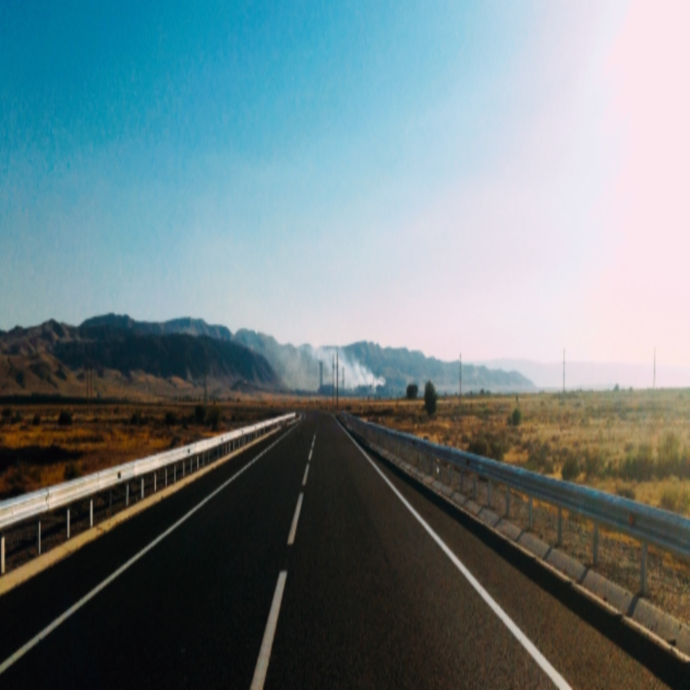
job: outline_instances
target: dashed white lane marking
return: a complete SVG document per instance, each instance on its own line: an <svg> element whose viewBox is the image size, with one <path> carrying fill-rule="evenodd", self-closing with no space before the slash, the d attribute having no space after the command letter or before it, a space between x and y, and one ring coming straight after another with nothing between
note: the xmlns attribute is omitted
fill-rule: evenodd
<svg viewBox="0 0 690 690"><path fill-rule="evenodd" d="M348 432L340 425L353 443L409 511L439 546L480 596L494 612L550 679L559 690L570 690L571 686L567 682L557 671L484 588L452 551L417 512Z"/></svg>
<svg viewBox="0 0 690 690"><path fill-rule="evenodd" d="M307 479L310 465L308 463L305 468L305 471L303 479L302 486L306 486Z"/></svg>
<svg viewBox="0 0 690 690"><path fill-rule="evenodd" d="M303 493L300 492L296 508L291 527L288 539L288 545L293 545L295 539L296 531L301 509L303 498Z"/></svg>
<svg viewBox="0 0 690 690"><path fill-rule="evenodd" d="M247 470L295 429L299 425L294 425L284 434L225 482L210 494L170 527L162 533L83 597L9 657L0 666L0 675L4 672L64 622L80 609L117 578L132 566L159 543L173 532L201 508Z"/></svg>
<svg viewBox="0 0 690 690"><path fill-rule="evenodd" d="M310 450L308 458L308 462L310 462L312 458L313 449L311 450Z"/></svg>
<svg viewBox="0 0 690 690"><path fill-rule="evenodd" d="M287 571L281 571L278 580L271 607L264 635L251 686L251 690L262 690L265 682L278 620L287 575Z"/></svg>

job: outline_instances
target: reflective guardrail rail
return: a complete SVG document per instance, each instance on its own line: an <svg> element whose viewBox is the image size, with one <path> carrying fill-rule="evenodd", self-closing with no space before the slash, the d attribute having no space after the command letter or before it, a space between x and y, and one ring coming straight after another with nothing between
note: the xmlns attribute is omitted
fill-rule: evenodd
<svg viewBox="0 0 690 690"><path fill-rule="evenodd" d="M347 427L365 440L380 446L404 459L410 459L411 453L427 460L440 460L450 464L460 473L461 481L464 473L470 473L489 482L494 482L527 496L531 503L534 498L558 508L558 545L560 545L562 533L562 509L589 519L594 523L593 540L593 563L597 561L598 527L602 525L640 541L642 545L641 568L641 593L647 593L647 548L650 544L690 560L690 520L680 515L588 487L552 478L453 448L439 445L412 435L392 430L343 413L340 417Z"/></svg>
<svg viewBox="0 0 690 690"><path fill-rule="evenodd" d="M129 500L129 481L154 473L154 488L156 471L189 461L191 471L194 462L199 466L208 462L212 453L214 458L221 457L249 441L282 425L296 420L296 413L290 413L182 447L116 466L93 474L0 502L0 534L9 528L33 519L37 520L44 514L85 499L122 484L127 484L127 504ZM0 537L0 575L5 573L5 534ZM40 521L38 527L38 554L41 552ZM69 509L67 515L67 539L70 535ZM93 502L91 502L90 526L93 526Z"/></svg>

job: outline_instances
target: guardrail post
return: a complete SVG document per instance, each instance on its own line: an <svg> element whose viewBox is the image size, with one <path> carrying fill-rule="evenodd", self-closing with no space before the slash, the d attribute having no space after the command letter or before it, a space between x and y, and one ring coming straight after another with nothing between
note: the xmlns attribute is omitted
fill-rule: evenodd
<svg viewBox="0 0 690 690"><path fill-rule="evenodd" d="M143 501L144 497L144 478L142 475L140 482L140 488L141 498Z"/></svg>
<svg viewBox="0 0 690 690"><path fill-rule="evenodd" d="M460 493L464 493L464 473L462 469L460 471Z"/></svg>
<svg viewBox="0 0 690 690"><path fill-rule="evenodd" d="M487 503L489 507L491 507L492 491L492 484L490 479L488 480L487 489Z"/></svg>
<svg viewBox="0 0 690 690"><path fill-rule="evenodd" d="M599 536L599 528L597 523L595 521L593 532L593 551L592 560L593 566L598 566L598 558Z"/></svg>
<svg viewBox="0 0 690 690"><path fill-rule="evenodd" d="M562 510L560 506L558 508L557 537L557 543L556 545L560 547L562 544Z"/></svg>
<svg viewBox="0 0 690 690"><path fill-rule="evenodd" d="M66 512L67 521L66 524L66 529L67 539L70 539L70 509L68 508Z"/></svg>
<svg viewBox="0 0 690 690"><path fill-rule="evenodd" d="M157 490L157 472L154 472L153 476L154 482L154 486L153 488L154 494Z"/></svg>
<svg viewBox="0 0 690 690"><path fill-rule="evenodd" d="M5 553L5 536L0 534L0 575L4 575L6 570Z"/></svg>
<svg viewBox="0 0 690 690"><path fill-rule="evenodd" d="M477 501L477 476L475 475L473 479L473 500Z"/></svg>
<svg viewBox="0 0 690 690"><path fill-rule="evenodd" d="M182 464L182 476L184 479L185 475L185 463L183 459Z"/></svg>
<svg viewBox="0 0 690 690"><path fill-rule="evenodd" d="M42 552L41 533L41 522L39 519L38 523L37 542L38 549L38 553L40 556Z"/></svg>
<svg viewBox="0 0 690 690"><path fill-rule="evenodd" d="M532 531L533 525L533 497L529 495L528 510L528 529Z"/></svg>
<svg viewBox="0 0 690 690"><path fill-rule="evenodd" d="M93 499L91 499L90 502L90 514L89 512L90 518L90 528L93 528Z"/></svg>
<svg viewBox="0 0 690 690"><path fill-rule="evenodd" d="M176 481L176 465L173 465L174 475L173 479L173 483L177 482Z"/></svg>
<svg viewBox="0 0 690 690"><path fill-rule="evenodd" d="M505 516L508 517L510 516L510 507L511 497L510 488L506 486L506 501L505 512Z"/></svg>
<svg viewBox="0 0 690 690"><path fill-rule="evenodd" d="M112 489L110 489L109 492L109 516L112 516Z"/></svg>
<svg viewBox="0 0 690 690"><path fill-rule="evenodd" d="M647 577L647 562L648 546L646 542L642 542L641 561L641 565L640 576L641 580L640 585L640 592L642 596L646 596L648 594Z"/></svg>
<svg viewBox="0 0 690 690"><path fill-rule="evenodd" d="M167 467L165 467L164 470L164 486L167 487Z"/></svg>
<svg viewBox="0 0 690 690"><path fill-rule="evenodd" d="M129 504L129 483L127 482L126 486L126 490L125 505L128 506Z"/></svg>

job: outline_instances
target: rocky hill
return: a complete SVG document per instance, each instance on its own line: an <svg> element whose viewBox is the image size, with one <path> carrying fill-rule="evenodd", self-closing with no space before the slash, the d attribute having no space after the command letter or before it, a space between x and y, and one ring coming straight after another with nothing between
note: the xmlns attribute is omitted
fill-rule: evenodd
<svg viewBox="0 0 690 690"><path fill-rule="evenodd" d="M209 325L202 319L196 319L188 317L179 318L162 322L147 322L137 321L126 315L117 315L112 313L106 315L94 317L83 322L80 328L85 329L101 327L108 327L121 330L125 330L142 335L161 335L183 334L195 336L201 335L229 342L232 338L232 334L227 327L219 325Z"/></svg>
<svg viewBox="0 0 690 690"><path fill-rule="evenodd" d="M209 394L223 397L231 391L278 391L284 388L280 379L263 356L227 338L223 327L209 327L203 322L180 319L177 327L201 333L195 336L187 332L171 332L171 324L145 324L141 326L127 317L90 320L78 327L52 321L27 329L18 327L0 336L0 395L41 394L82 395L85 390L87 369L93 371L93 392L104 397L135 394L200 396L206 378ZM208 329L218 337L201 334Z"/></svg>

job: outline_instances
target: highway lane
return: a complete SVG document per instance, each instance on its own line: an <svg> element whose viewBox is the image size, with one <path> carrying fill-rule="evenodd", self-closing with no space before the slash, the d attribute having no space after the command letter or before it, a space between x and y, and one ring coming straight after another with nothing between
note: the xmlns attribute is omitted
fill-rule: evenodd
<svg viewBox="0 0 690 690"><path fill-rule="evenodd" d="M287 537L312 435L303 423L285 434L282 440L227 487L0 676L0 687L71 687L78 688L165 687L249 687L279 569L284 565ZM177 520L276 440L274 435L74 554L0 599L0 619L6 632L0 641L2 660Z"/></svg>
<svg viewBox="0 0 690 690"><path fill-rule="evenodd" d="M553 681L527 652L347 436L331 419L322 423L301 517L300 533L294 547L266 687L367 687L424 688L553 687ZM665 686L661 680L540 584L534 582L517 565L502 557L482 535L460 523L454 510L449 512L377 460L375 465L468 568L569 685L582 688L607 687L645 688Z"/></svg>
<svg viewBox="0 0 690 690"><path fill-rule="evenodd" d="M369 460L331 416L313 414L0 677L1 687L251 687L279 688L554 687L554 680L573 687L665 687L660 677L678 687L687 687L674 666L660 661L644 647L554 583L530 563L522 562L489 534L376 458ZM277 440L273 437L120 527L0 600L0 619L11 634L0 638L1 660L238 471ZM485 592L484 598L451 559L460 559ZM506 619L525 634L522 641L507 626ZM486 601L492 601L506 618L502 620Z"/></svg>

